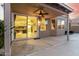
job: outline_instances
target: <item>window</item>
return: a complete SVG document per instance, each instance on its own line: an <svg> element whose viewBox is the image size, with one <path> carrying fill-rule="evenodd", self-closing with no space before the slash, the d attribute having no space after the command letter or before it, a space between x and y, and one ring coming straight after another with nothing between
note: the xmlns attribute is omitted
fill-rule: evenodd
<svg viewBox="0 0 79 59"><path fill-rule="evenodd" d="M48 25L48 19L45 19L45 24Z"/></svg>
<svg viewBox="0 0 79 59"><path fill-rule="evenodd" d="M54 30L55 30L55 20L52 20L51 23L51 29Z"/></svg>
<svg viewBox="0 0 79 59"><path fill-rule="evenodd" d="M27 20L26 22L27 18L28 17L20 15L16 15L14 16L15 20L15 24L14 22L15 26L15 38L26 38L27 34L27 29L26 31L27 27Z"/></svg>
<svg viewBox="0 0 79 59"><path fill-rule="evenodd" d="M46 22L45 18L42 18L38 21L40 21L40 31L46 31Z"/></svg>
<svg viewBox="0 0 79 59"><path fill-rule="evenodd" d="M63 20L58 20L57 23L58 29L64 29L64 27L65 21Z"/></svg>

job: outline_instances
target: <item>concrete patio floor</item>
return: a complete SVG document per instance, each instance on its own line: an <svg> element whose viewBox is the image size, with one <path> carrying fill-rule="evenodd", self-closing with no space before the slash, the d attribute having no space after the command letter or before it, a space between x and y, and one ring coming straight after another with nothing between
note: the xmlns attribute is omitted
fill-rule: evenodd
<svg viewBox="0 0 79 59"><path fill-rule="evenodd" d="M79 34L73 34L71 35L70 36L70 41L67 41L66 35L62 36L48 37L40 39L35 40L33 39L25 41L14 42L12 45L12 55L15 56L13 55L22 56L79 56Z"/></svg>

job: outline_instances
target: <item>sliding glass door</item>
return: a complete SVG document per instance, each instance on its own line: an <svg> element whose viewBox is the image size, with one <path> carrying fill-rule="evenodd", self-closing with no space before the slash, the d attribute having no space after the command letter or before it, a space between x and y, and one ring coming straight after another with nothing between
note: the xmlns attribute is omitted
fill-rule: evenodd
<svg viewBox="0 0 79 59"><path fill-rule="evenodd" d="M24 16L16 15L15 18L15 38L26 38L27 36L27 20L26 22L27 18L28 17Z"/></svg>
<svg viewBox="0 0 79 59"><path fill-rule="evenodd" d="M37 21L37 17L28 16L28 28L27 26L28 33L28 37L31 38L36 38L38 33L38 29L37 26L38 28L37 24L38 22Z"/></svg>
<svg viewBox="0 0 79 59"><path fill-rule="evenodd" d="M14 23L15 27L14 31L15 39L28 38L37 38L38 32L38 22L37 17L31 16L25 16L19 15L15 15L15 20L14 18L15 22Z"/></svg>

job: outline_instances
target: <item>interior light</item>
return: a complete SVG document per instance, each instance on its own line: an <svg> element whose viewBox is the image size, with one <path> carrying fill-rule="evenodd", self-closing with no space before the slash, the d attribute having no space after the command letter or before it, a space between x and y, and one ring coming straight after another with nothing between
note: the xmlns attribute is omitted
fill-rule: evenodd
<svg viewBox="0 0 79 59"><path fill-rule="evenodd" d="M64 21L63 22L62 20L61 25L64 25Z"/></svg>
<svg viewBox="0 0 79 59"><path fill-rule="evenodd" d="M28 24L28 28L31 28L30 24L29 26Z"/></svg>
<svg viewBox="0 0 79 59"><path fill-rule="evenodd" d="M40 20L39 22L38 20L38 26L42 25L41 24Z"/></svg>

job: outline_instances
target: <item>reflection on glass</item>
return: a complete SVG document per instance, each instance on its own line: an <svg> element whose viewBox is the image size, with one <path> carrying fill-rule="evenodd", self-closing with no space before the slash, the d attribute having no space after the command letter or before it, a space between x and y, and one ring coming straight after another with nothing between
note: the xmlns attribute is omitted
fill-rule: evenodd
<svg viewBox="0 0 79 59"><path fill-rule="evenodd" d="M57 23L58 29L64 29L64 27L65 21L63 20L58 20Z"/></svg>
<svg viewBox="0 0 79 59"><path fill-rule="evenodd" d="M51 20L51 29L54 30L55 30L55 20Z"/></svg>
<svg viewBox="0 0 79 59"><path fill-rule="evenodd" d="M18 15L16 15L15 20L15 37L18 38L26 38L27 33L26 28L27 27L26 24L27 22L26 21L27 17Z"/></svg>
<svg viewBox="0 0 79 59"><path fill-rule="evenodd" d="M64 29L64 21L61 21L61 28Z"/></svg>
<svg viewBox="0 0 79 59"><path fill-rule="evenodd" d="M31 38L35 38L36 37L37 31L38 30L37 27L37 17L34 17L28 16L28 29L27 27L28 31L28 37Z"/></svg>
<svg viewBox="0 0 79 59"><path fill-rule="evenodd" d="M37 26L37 17L29 16L25 17L27 16L24 16L16 15L15 20L15 38L27 38L25 37L31 38L35 38L37 35L37 29L38 31Z"/></svg>
<svg viewBox="0 0 79 59"><path fill-rule="evenodd" d="M40 31L46 31L46 22L45 18L41 17L40 22Z"/></svg>

